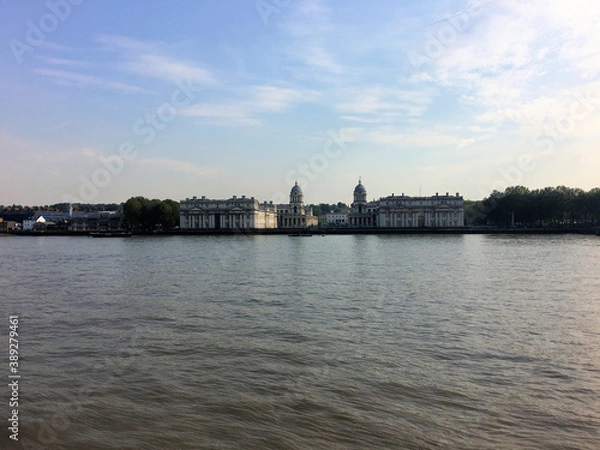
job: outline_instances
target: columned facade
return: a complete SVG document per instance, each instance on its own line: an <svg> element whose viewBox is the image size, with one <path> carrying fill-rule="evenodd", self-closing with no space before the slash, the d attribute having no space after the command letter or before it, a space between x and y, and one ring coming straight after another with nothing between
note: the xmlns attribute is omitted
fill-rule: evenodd
<svg viewBox="0 0 600 450"><path fill-rule="evenodd" d="M464 226L464 199L457 193L455 197L448 194L428 197L410 197L403 194L399 196L393 195L370 202L366 202L366 190L360 180L354 191L354 199L348 217L349 227L408 228L431 227L439 228L458 227Z"/></svg>
<svg viewBox="0 0 600 450"><path fill-rule="evenodd" d="M377 227L376 206L375 202L367 202L367 192L360 179L359 180L358 185L355 187L353 195L354 199L348 214L348 223L350 227Z"/></svg>
<svg viewBox="0 0 600 450"><path fill-rule="evenodd" d="M211 230L260 229L277 228L277 214L275 205L266 202L261 204L253 198L235 197L219 200L193 197L193 198L180 201L180 229Z"/></svg>
<svg viewBox="0 0 600 450"><path fill-rule="evenodd" d="M290 192L290 200L289 204L277 204L278 224L278 228L304 228L318 225L318 218L312 214L312 209L307 211L304 205L303 194L302 190L296 181Z"/></svg>

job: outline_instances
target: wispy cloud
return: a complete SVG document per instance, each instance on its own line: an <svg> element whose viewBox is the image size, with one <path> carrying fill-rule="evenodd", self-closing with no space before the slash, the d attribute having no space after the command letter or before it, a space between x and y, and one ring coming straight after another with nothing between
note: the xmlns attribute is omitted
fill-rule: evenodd
<svg viewBox="0 0 600 450"><path fill-rule="evenodd" d="M281 28L286 38L286 44L287 54L290 59L303 65L311 71L300 71L306 75L312 74L313 77L318 77L321 73L340 75L346 72L346 68L339 62L331 48L330 38L335 29L330 19L331 10L320 0L309 0L304 2L298 2L290 5L291 12L287 20L282 23Z"/></svg>
<svg viewBox="0 0 600 450"><path fill-rule="evenodd" d="M112 51L117 50L150 51L155 48L156 44L153 44L130 38L125 36L109 35L101 35L96 38L96 41L106 49Z"/></svg>
<svg viewBox="0 0 600 450"><path fill-rule="evenodd" d="M200 124L208 124L222 126L257 126L262 123L260 119L256 118L252 111L249 110L248 106L242 103L219 104L211 103L203 103L194 105L181 111L181 115L197 118Z"/></svg>
<svg viewBox="0 0 600 450"><path fill-rule="evenodd" d="M467 93L466 98L473 103L494 108L501 108L532 99L544 91L563 88L581 80L582 73L574 73L569 78L557 74L556 69L567 72L576 67L587 73L598 73L600 63L599 32L594 25L600 21L600 4L586 0L574 0L568 7L563 1L547 1L535 0L525 3L514 0L502 2L490 2L472 14L467 31L458 34L451 42L441 48L439 56L431 58L432 67L427 73L432 82L463 89Z"/></svg>
<svg viewBox="0 0 600 450"><path fill-rule="evenodd" d="M457 148L460 149L467 147L475 143L477 139L473 138L467 138L465 139L459 139L456 145Z"/></svg>
<svg viewBox="0 0 600 450"><path fill-rule="evenodd" d="M379 145L386 147L394 147L406 151L418 148L433 148L442 147L452 149L465 142L458 130L451 131L445 131L441 129L433 129L413 128L401 131L391 126L383 126L370 128L352 127L344 128L344 135L349 140L353 142L360 142Z"/></svg>
<svg viewBox="0 0 600 450"><path fill-rule="evenodd" d="M288 88L273 86L261 85L243 89L238 98L232 100L227 103L202 103L193 105L183 110L181 114L187 116L200 118L204 122L213 124L234 126L238 125L249 126L255 126L261 124L261 114L282 112L300 103L315 101L320 96L317 92L312 90Z"/></svg>
<svg viewBox="0 0 600 450"><path fill-rule="evenodd" d="M62 123L49 127L38 130L37 133L44 133L58 130L68 126L68 122L62 122Z"/></svg>
<svg viewBox="0 0 600 450"><path fill-rule="evenodd" d="M123 92L130 93L145 92L142 88L119 82L105 80L96 76L89 75L61 70L47 69L37 68L39 69L34 69L34 72L50 79L57 84L64 85L84 85L97 86L103 88Z"/></svg>
<svg viewBox="0 0 600 450"><path fill-rule="evenodd" d="M341 89L338 93L344 99L336 104L335 108L346 118L350 120L367 122L390 122L401 118L422 116L432 102L436 92L432 89L406 90L388 86L365 86Z"/></svg>
<svg viewBox="0 0 600 450"><path fill-rule="evenodd" d="M148 77L161 79L172 82L180 80L188 80L196 84L205 85L211 85L216 84L216 79L209 71L189 61L177 60L170 58L153 54L141 55L136 57L131 61L125 64L125 67L132 72Z"/></svg>
<svg viewBox="0 0 600 450"><path fill-rule="evenodd" d="M134 163L163 172L178 172L200 177L217 175L222 172L220 169L213 167L204 167L198 166L190 162L172 159L150 158L138 158Z"/></svg>
<svg viewBox="0 0 600 450"><path fill-rule="evenodd" d="M36 59L42 62L55 66L63 66L73 68L84 68L86 69L94 67L93 63L89 61L60 58L51 57L42 55L36 55Z"/></svg>
<svg viewBox="0 0 600 450"><path fill-rule="evenodd" d="M195 62L182 59L178 59L164 55L169 51L168 46L162 43L146 42L123 36L104 35L97 38L97 42L101 44L104 49L116 54L120 61L119 66L130 72L146 77L172 82L180 80L187 80L198 85L213 85L217 83L215 76L207 69Z"/></svg>

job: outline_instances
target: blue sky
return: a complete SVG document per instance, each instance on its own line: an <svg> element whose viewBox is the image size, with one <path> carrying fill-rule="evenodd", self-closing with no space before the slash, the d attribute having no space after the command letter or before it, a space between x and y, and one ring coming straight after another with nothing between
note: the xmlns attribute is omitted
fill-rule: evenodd
<svg viewBox="0 0 600 450"><path fill-rule="evenodd" d="M588 189L599 185L600 163L600 7L597 1L369 1L314 0L126 1L59 0L35 1L0 0L0 77L0 204L47 204L65 201L119 202L136 195L177 200L195 195L222 198L243 194L263 200L285 201L295 179L303 186L306 203L350 201L359 175L371 199L402 192L411 195L460 192L465 198L476 199L518 183L534 188L561 184Z"/></svg>

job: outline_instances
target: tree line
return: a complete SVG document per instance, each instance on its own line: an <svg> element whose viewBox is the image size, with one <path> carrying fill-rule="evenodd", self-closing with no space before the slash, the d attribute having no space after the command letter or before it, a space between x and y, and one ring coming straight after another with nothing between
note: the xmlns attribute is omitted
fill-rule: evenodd
<svg viewBox="0 0 600 450"><path fill-rule="evenodd" d="M76 203L72 204L66 203L58 203L50 205L36 205L32 206L22 205L0 205L0 211L13 212L27 212L32 211L36 212L41 211L67 211L70 205L74 211L88 212L95 211L117 211L121 209L122 204L112 203L104 203L92 204Z"/></svg>
<svg viewBox="0 0 600 450"><path fill-rule="evenodd" d="M472 215L474 224L491 223L501 227L514 226L541 227L554 227L595 226L600 224L600 188L594 188L588 191L577 188L571 188L564 186L529 189L523 186L507 187L504 192L494 191L487 197L471 206L475 211L467 211L467 216Z"/></svg>
<svg viewBox="0 0 600 450"><path fill-rule="evenodd" d="M179 226L180 203L170 199L163 200L153 199L152 200L139 196L137 197L132 197L125 202L123 208L124 222L128 228L136 230L146 230L169 229Z"/></svg>
<svg viewBox="0 0 600 450"><path fill-rule="evenodd" d="M596 187L588 191L562 186L532 189L522 186L507 187L503 192L495 190L487 197L480 201L465 200L465 218L467 224L480 225L494 225L502 227L516 226L539 227L596 226L600 225L600 188ZM123 211L125 226L131 229L142 230L171 229L179 225L179 202L169 199L164 200L150 199L140 196L132 197L124 203L92 204L72 204L73 211ZM0 204L0 212L17 213L32 211L66 210L70 204L61 203L52 205L29 206L15 205L5 206ZM323 217L331 211L345 213L349 208L347 204L338 201L337 205L324 203L307 205L307 208L312 207L315 215Z"/></svg>

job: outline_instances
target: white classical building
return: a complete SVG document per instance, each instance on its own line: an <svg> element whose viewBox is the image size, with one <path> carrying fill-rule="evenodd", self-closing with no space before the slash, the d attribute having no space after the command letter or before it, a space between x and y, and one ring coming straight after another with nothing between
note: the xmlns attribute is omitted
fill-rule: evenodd
<svg viewBox="0 0 600 450"><path fill-rule="evenodd" d="M302 228L316 226L318 225L318 218L313 215L312 209L306 210L304 203L302 190L296 181L290 192L290 200L289 204L277 204L278 224L278 228Z"/></svg>
<svg viewBox="0 0 600 450"><path fill-rule="evenodd" d="M464 226L464 204L463 197L458 193L454 196L436 194L430 197L410 197L403 194L399 196L393 195L368 203L366 190L359 178L359 182L354 191L354 199L348 217L349 226L354 227L403 228L430 227L444 228Z"/></svg>
<svg viewBox="0 0 600 450"><path fill-rule="evenodd" d="M339 226L344 226L348 224L348 213L336 213L332 211L331 212L326 214L326 222L329 224Z"/></svg>
<svg viewBox="0 0 600 450"><path fill-rule="evenodd" d="M254 197L248 198L244 195L239 198L235 196L229 199L208 199L204 195L200 198L194 197L180 201L180 229L198 230L202 229L213 230L260 229L277 228L277 207L271 202L260 203Z"/></svg>

